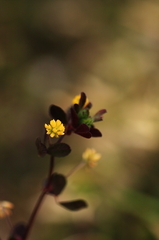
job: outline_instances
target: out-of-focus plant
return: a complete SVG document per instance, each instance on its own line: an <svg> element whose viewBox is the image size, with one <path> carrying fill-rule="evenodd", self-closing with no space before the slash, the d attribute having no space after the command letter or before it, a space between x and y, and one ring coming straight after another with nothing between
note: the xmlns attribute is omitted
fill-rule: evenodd
<svg viewBox="0 0 159 240"><path fill-rule="evenodd" d="M77 211L87 207L87 204L84 200L80 199L68 201L60 201L59 196L66 186L68 177L82 167L86 165L89 168L96 166L97 162L102 156L98 153L97 153L95 149L87 148L82 156L82 161L76 166L67 174L65 176L61 174L54 171L54 161L55 157L64 157L68 155L71 151L70 146L62 141L66 135L70 135L74 133L86 138L97 137L101 137L102 135L100 131L94 126L94 122L101 121L102 119L102 115L107 111L104 109L100 110L93 116L91 116L89 111L92 106L85 94L83 92L79 95L78 95L73 99L71 107L65 112L59 107L55 105L51 105L49 109L49 113L51 117L49 124L44 124L45 132L43 140L39 138L36 139L36 145L39 157L43 157L49 155L50 157L50 164L47 178L42 188L42 190L28 221L26 224L18 223L13 226L9 218L9 216L13 207L12 203L5 201L0 201L0 218L5 217L11 229L11 233L8 239L11 240L26 240L34 223L37 214L43 200L46 195L51 195L55 198L55 202L59 205L69 210L73 211ZM53 141L53 138L57 138L56 142Z"/></svg>

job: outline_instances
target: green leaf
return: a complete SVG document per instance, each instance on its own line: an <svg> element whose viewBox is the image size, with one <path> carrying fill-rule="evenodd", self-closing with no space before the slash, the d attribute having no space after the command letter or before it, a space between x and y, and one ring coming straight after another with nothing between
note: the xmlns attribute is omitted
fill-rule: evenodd
<svg viewBox="0 0 159 240"><path fill-rule="evenodd" d="M40 138L37 138L35 143L38 151L38 155L42 157L46 155L47 154L47 150L46 146L42 143Z"/></svg>
<svg viewBox="0 0 159 240"><path fill-rule="evenodd" d="M60 202L58 203L69 210L73 211L77 211L87 207L87 203L83 200L72 200L74 201L64 202Z"/></svg>
<svg viewBox="0 0 159 240"><path fill-rule="evenodd" d="M52 145L48 148L47 153L52 156L57 157L64 157L68 155L71 151L71 149L69 145L65 143L56 143Z"/></svg>
<svg viewBox="0 0 159 240"><path fill-rule="evenodd" d="M60 194L66 185L67 182L65 176L61 175L63 174L54 173L51 177L51 181L50 184L51 190L48 192L51 194L56 195L56 196Z"/></svg>

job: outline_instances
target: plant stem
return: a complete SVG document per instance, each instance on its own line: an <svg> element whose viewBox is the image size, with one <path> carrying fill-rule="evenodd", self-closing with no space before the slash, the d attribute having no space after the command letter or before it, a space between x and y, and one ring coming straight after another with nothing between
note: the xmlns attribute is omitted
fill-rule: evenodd
<svg viewBox="0 0 159 240"><path fill-rule="evenodd" d="M74 167L74 168L70 170L68 174L66 175L67 179L69 177L74 173L86 165L86 163L84 162L80 162L79 164Z"/></svg>
<svg viewBox="0 0 159 240"><path fill-rule="evenodd" d="M46 191L43 191L39 197L37 202L35 206L28 222L28 225L26 226L26 230L25 234L23 238L23 240L26 240L30 231L34 221L37 213L41 205L42 201L43 200L46 193Z"/></svg>
<svg viewBox="0 0 159 240"><path fill-rule="evenodd" d="M35 206L28 222L28 224L26 228L25 236L24 236L23 240L26 240L30 231L36 216L39 209L43 200L45 195L46 195L47 191L47 188L44 188L40 196L39 197L37 202ZM53 171L54 163L54 157L51 157L50 160L50 165L48 175L48 183L49 185L51 175Z"/></svg>
<svg viewBox="0 0 159 240"><path fill-rule="evenodd" d="M54 158L52 155L50 158L50 165L48 175L48 182L53 172L54 166Z"/></svg>
<svg viewBox="0 0 159 240"><path fill-rule="evenodd" d="M66 135L61 135L57 141L56 143L60 143L62 141L65 136Z"/></svg>
<svg viewBox="0 0 159 240"><path fill-rule="evenodd" d="M48 190L47 191L47 187L48 185L49 186L50 181L52 173L53 173L54 165L54 158L52 155L50 158L50 164L48 174L47 185L46 187L44 187L42 192L41 193L35 206L29 220L27 225L26 227L26 231L24 236L22 240L26 240L30 232L32 226L34 222L36 216L43 200L45 196L46 195ZM57 143L61 142L64 137L65 136L61 136L58 140ZM45 135L44 142L46 141L46 137Z"/></svg>

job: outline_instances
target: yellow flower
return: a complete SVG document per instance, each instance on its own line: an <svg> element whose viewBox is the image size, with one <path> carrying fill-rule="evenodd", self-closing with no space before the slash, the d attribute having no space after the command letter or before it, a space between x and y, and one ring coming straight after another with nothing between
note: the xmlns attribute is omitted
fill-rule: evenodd
<svg viewBox="0 0 159 240"><path fill-rule="evenodd" d="M72 101L73 104L79 104L80 99L81 97L81 93L80 95L76 95ZM84 105L83 108L89 103L89 101L87 97Z"/></svg>
<svg viewBox="0 0 159 240"><path fill-rule="evenodd" d="M92 168L96 166L97 164L97 160L98 162L101 157L101 154L96 152L96 150L92 148L87 148L83 153L82 157L85 161L86 162L88 167Z"/></svg>
<svg viewBox="0 0 159 240"><path fill-rule="evenodd" d="M60 120L56 120L56 122L54 119L50 121L50 124L45 124L44 126L46 130L46 134L50 135L50 137L57 137L58 139L59 135L64 135L65 128L63 124L62 124Z"/></svg>
<svg viewBox="0 0 159 240"><path fill-rule="evenodd" d="M0 218L2 218L6 216L7 214L7 216L11 215L11 211L14 207L14 206L11 202L5 201L0 201Z"/></svg>

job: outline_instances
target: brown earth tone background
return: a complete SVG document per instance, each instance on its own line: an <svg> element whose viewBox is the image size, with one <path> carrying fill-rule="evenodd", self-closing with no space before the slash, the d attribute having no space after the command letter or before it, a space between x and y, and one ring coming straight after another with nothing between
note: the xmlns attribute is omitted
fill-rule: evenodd
<svg viewBox="0 0 159 240"><path fill-rule="evenodd" d="M103 155L97 167L90 171L81 170L69 178L68 185L60 197L61 201L79 198L85 199L89 205L87 209L73 213L59 207L51 196L46 198L28 240L81 240L152 240L159 239L159 1L155 0L106 0L73 0L17 1L1 0L0 5L0 159L0 200L8 200L14 203L15 207L11 218L14 223L27 220L37 198L46 175L49 162L47 158L38 158L35 146L35 139L43 134L43 124L49 121L48 108L50 104L56 104L65 109L70 105L73 97L83 90L94 105L90 113L95 114L100 108L106 108L108 112L104 117L104 121L96 124L103 134L103 138L96 138L88 140L76 135L66 137L65 142L69 143L72 149L71 154L65 158L56 160L56 170L64 175L81 160L81 156L86 147L93 147ZM7 239L9 229L4 220L0 219L0 238Z"/></svg>

